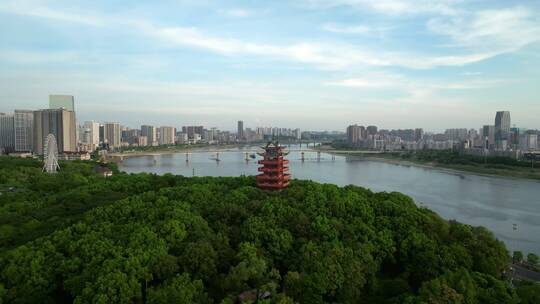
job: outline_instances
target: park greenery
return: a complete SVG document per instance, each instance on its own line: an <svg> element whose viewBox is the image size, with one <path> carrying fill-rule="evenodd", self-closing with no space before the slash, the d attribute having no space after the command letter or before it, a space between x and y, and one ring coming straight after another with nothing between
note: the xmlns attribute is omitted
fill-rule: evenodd
<svg viewBox="0 0 540 304"><path fill-rule="evenodd" d="M0 158L0 303L233 303L258 299L261 303L536 303L540 294L539 285L525 283L514 289L508 280L510 257L504 245L486 229L444 220L428 209L417 207L409 197L399 193L378 193L356 186L341 187L294 179L290 188L280 192L268 192L256 188L254 177L220 178L121 173L113 166L114 175L106 178L92 172L94 162L62 162L59 174L41 173L41 162L30 159Z"/></svg>
<svg viewBox="0 0 540 304"><path fill-rule="evenodd" d="M496 156L487 156L471 155L465 154L457 150L448 149L444 150L421 149L413 151L389 151L382 153L373 155L367 154L362 154L360 149L358 155L385 160L407 162L413 164L417 164L450 169L487 175L495 175L522 178L535 179L540 180L540 160L523 159L519 160L510 157ZM350 147L341 142L336 142L331 146L336 149L353 151L358 149Z"/></svg>
<svg viewBox="0 0 540 304"><path fill-rule="evenodd" d="M471 172L480 174L505 176L523 178L536 179L540 179L540 166L534 166L534 162L525 159L521 160L517 160L509 157L495 156L481 156L464 154L456 150L419 150L415 151L386 153L381 156L396 159L433 166Z"/></svg>

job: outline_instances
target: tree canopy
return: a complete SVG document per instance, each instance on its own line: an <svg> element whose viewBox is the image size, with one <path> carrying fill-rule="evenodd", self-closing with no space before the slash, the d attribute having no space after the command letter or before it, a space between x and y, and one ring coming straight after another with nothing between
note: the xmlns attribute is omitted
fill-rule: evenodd
<svg viewBox="0 0 540 304"><path fill-rule="evenodd" d="M280 192L268 192L256 188L254 177L220 178L118 173L107 179L91 172L91 164L77 162L61 164L63 171L55 175L41 174L38 162L0 158L0 186L22 190L17 192L4 191L0 197L0 228L2 232L0 263L0 299L7 303L55 302L66 303L231 303L256 299L263 303L518 303L521 295L530 300L538 297L538 288L530 286L518 293L504 280L510 258L505 246L486 229L444 220L428 209L417 207L411 198L399 193L375 193L357 186L342 187L294 179L290 188Z"/></svg>

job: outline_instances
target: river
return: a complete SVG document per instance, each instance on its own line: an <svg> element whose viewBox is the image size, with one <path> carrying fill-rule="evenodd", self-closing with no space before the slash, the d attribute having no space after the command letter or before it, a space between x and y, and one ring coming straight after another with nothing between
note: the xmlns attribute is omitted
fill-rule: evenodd
<svg viewBox="0 0 540 304"><path fill-rule="evenodd" d="M352 184L368 188L374 191L397 191L409 195L420 205L431 209L446 219L452 219L475 226L483 226L494 232L495 236L504 241L510 250L521 250L526 254L531 251L540 255L540 182L529 180L485 176L428 168L382 162L355 156L335 156L334 160L331 155L322 153L319 161L315 152L305 152L305 161L301 161L300 152L292 152L289 156L291 172L294 178L341 185ZM188 176L226 176L253 175L258 174L256 161L252 159L246 162L244 153L239 148L238 152L220 152L220 162L214 161L215 153L191 153L187 163L185 153L126 158L119 166L120 170L131 173L146 172L161 174L170 173Z"/></svg>

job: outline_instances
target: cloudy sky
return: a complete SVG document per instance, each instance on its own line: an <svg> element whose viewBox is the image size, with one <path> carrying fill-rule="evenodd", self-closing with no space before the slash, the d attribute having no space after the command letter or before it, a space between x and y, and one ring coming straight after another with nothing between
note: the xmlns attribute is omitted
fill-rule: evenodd
<svg viewBox="0 0 540 304"><path fill-rule="evenodd" d="M0 8L0 112L10 112L15 108L41 108L47 106L49 94L75 94L78 119L83 120L117 121L133 127L143 123L180 126L190 124L201 124L234 130L236 120L243 119L246 126L276 125L318 130L342 130L350 123L374 124L384 128L402 128L423 127L432 131L453 127L477 127L493 122L496 110L509 110L512 114L512 123L522 127L540 128L540 1L486 0L376 0L217 1L209 0L142 1L128 0L100 1L47 1L1 0Z"/></svg>

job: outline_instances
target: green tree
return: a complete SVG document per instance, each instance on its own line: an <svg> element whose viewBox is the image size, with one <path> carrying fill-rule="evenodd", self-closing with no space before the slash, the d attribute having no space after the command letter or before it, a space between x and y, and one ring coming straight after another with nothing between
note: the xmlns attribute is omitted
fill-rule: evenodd
<svg viewBox="0 0 540 304"><path fill-rule="evenodd" d="M209 303L208 297L204 290L203 282L199 280L192 281L187 273L179 274L172 278L167 280L163 285L149 289L148 294L148 303L162 304L171 303Z"/></svg>
<svg viewBox="0 0 540 304"><path fill-rule="evenodd" d="M144 298L153 303L186 302L235 303L241 293L267 295L258 303L498 303L537 302L537 287L524 284L516 291L502 279L510 258L503 243L497 240L489 230L445 220L426 208L417 208L412 198L399 193L378 193L356 186L339 187L294 179L289 189L279 192L263 191L255 187L255 177L204 177L188 178L174 175L128 174L117 172L107 180L92 172L93 162L71 162L62 164L62 174L51 175L42 173L40 161L0 158L0 187L18 187L22 191L0 195L0 249L0 299L7 303L62 302L91 303L142 302ZM426 152L425 158L438 158L436 153ZM455 161L453 153L445 153L449 161Z"/></svg>
<svg viewBox="0 0 540 304"><path fill-rule="evenodd" d="M519 302L522 304L535 304L540 303L540 285L536 283L524 281L522 281L516 290L516 291L519 296L521 301Z"/></svg>
<svg viewBox="0 0 540 304"><path fill-rule="evenodd" d="M529 253L527 256L527 262L533 264L533 265L537 265L539 263L539 259L538 255L537 255L533 253Z"/></svg>
<svg viewBox="0 0 540 304"><path fill-rule="evenodd" d="M524 257L523 258L523 253L520 251L514 251L513 254L513 262L516 263L520 263L522 262Z"/></svg>
<svg viewBox="0 0 540 304"><path fill-rule="evenodd" d="M152 272L157 280L164 281L172 277L180 270L180 266L178 264L178 260L175 256L169 255L164 255L158 259L152 268Z"/></svg>

